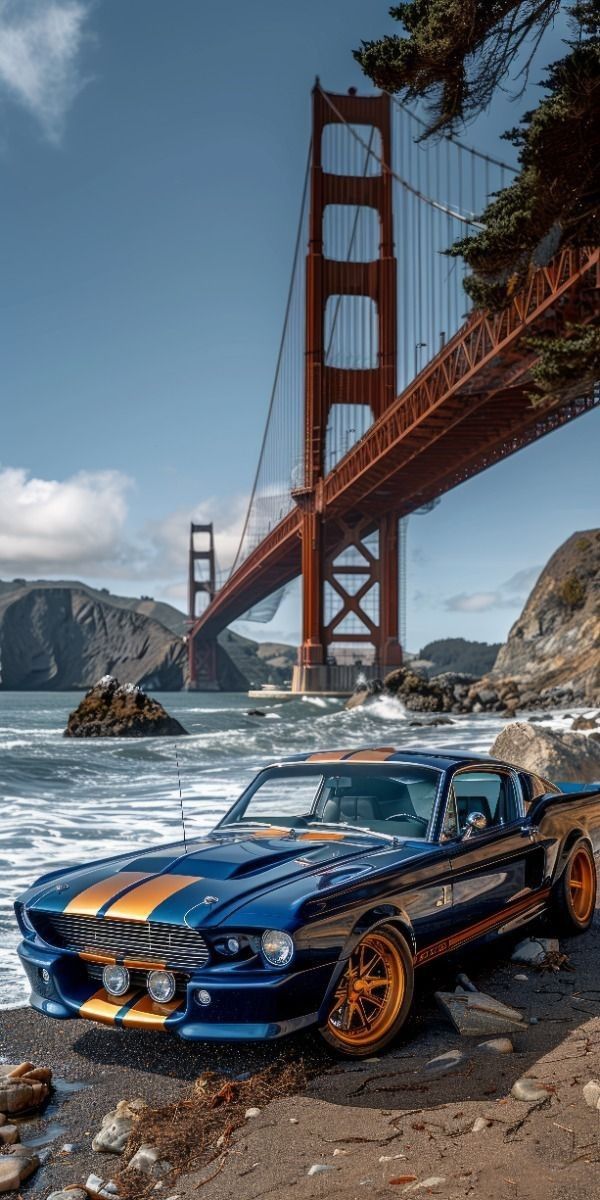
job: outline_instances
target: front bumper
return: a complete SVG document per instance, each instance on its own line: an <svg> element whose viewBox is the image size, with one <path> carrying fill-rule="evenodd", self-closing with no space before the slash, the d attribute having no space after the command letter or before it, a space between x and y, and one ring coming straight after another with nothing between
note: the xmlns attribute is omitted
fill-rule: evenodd
<svg viewBox="0 0 600 1200"><path fill-rule="evenodd" d="M116 1027L146 1029L156 1032L172 1032L187 1040L244 1041L276 1039L315 1024L333 973L334 963L290 971L270 971L261 966L243 968L207 966L192 973L185 992L166 1005L155 1004L146 991L137 989L118 999L110 997L96 979L90 979L84 963L75 953L56 951L25 939L17 949L31 986L30 1003L35 1010L58 1019L84 1018ZM207 990L211 998L210 1005L201 1005L195 996L199 988Z"/></svg>

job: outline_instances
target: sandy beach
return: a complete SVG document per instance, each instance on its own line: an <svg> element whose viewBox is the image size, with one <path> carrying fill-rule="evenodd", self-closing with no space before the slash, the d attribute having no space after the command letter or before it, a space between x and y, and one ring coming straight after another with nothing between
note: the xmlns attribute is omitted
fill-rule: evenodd
<svg viewBox="0 0 600 1200"><path fill-rule="evenodd" d="M332 1061L311 1039L250 1047L192 1045L135 1031L116 1031L79 1021L53 1022L22 1008L1 1013L0 1053L11 1062L27 1058L54 1069L57 1087L44 1114L22 1125L21 1138L42 1147L43 1165L23 1188L22 1195L39 1200L58 1187L83 1183L91 1171L107 1180L124 1164L118 1156L93 1152L90 1143L104 1116L122 1098L140 1097L156 1107L183 1100L203 1071L215 1071L230 1081L309 1054L312 1077L303 1093L276 1098L234 1133L224 1153L214 1144L198 1169L151 1188L152 1194L189 1200L201 1193L205 1200L262 1200L266 1197L361 1197L365 1195L434 1194L457 1200L471 1196L508 1200L576 1200L597 1195L600 1148L600 1114L585 1103L582 1087L591 1079L600 1079L600 920L583 938L563 940L572 970L542 973L510 962L515 937L452 958L420 975L416 1019L410 1037L379 1058L358 1064ZM461 968L483 990L520 1009L530 1023L514 1040L514 1053L499 1055L484 1051L454 1031L433 1000L434 989L451 989ZM510 1089L525 1075L541 1082L545 1098L529 1104L513 1097ZM449 1070L428 1066L436 1056L457 1051L459 1055Z"/></svg>

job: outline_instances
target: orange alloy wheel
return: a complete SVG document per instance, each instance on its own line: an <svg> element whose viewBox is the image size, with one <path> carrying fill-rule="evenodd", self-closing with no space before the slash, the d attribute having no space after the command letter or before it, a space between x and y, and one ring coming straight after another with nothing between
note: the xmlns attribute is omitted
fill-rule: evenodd
<svg viewBox="0 0 600 1200"><path fill-rule="evenodd" d="M572 909L577 920L582 924L586 923L589 919L595 902L595 890L594 867L589 854L581 848L574 855L569 865L568 887Z"/></svg>
<svg viewBox="0 0 600 1200"><path fill-rule="evenodd" d="M387 1039L397 1022L405 1000L407 989L407 973L397 938L390 933L376 930L365 935L350 957L347 968L337 985L327 1022L327 1040L343 1051L358 1054Z"/></svg>

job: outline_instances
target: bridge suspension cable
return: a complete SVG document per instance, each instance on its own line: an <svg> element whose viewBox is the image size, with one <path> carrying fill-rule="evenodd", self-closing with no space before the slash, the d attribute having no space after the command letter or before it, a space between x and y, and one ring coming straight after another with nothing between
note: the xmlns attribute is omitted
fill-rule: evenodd
<svg viewBox="0 0 600 1200"><path fill-rule="evenodd" d="M393 96L390 162L384 162L380 131L367 125L355 126L345 121L333 98L322 91L333 118L323 131L323 171L338 176L338 199L325 208L322 247L324 259L367 264L380 256L380 230L376 209L356 204L350 178L388 173L393 182L394 253L397 261L397 351L395 395L401 392L463 323L469 306L462 284L465 272L464 262L445 253L465 231L482 229L480 215L492 194L504 186L512 167L449 136L425 144L419 134L425 122ZM304 252L308 242L308 188L311 160L309 149L275 375L249 504L232 572L294 506L292 491L304 485L305 269ZM344 369L352 383L330 408L324 451L324 473L330 472L364 435L375 418L369 403L367 373L380 362L380 332L376 304L366 296L341 294L329 297L322 333L325 365ZM282 597L279 591L251 611L250 619L271 620ZM346 193L344 175L350 180Z"/></svg>

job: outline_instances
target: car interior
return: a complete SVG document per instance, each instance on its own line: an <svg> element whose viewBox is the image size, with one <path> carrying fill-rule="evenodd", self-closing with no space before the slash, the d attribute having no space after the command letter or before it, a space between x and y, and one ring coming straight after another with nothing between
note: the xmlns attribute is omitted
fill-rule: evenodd
<svg viewBox="0 0 600 1200"><path fill-rule="evenodd" d="M359 773L305 777L299 776L266 780L255 792L239 819L248 822L254 817L258 822L276 826L313 829L320 824L356 826L391 835L422 839L426 837L434 807L439 781L439 773L423 768L407 768L391 775Z"/></svg>

